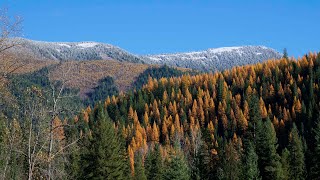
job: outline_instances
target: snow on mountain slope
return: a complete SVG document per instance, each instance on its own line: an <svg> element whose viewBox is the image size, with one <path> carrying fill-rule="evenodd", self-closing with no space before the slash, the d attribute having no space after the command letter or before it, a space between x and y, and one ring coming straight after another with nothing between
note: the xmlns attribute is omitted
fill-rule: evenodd
<svg viewBox="0 0 320 180"><path fill-rule="evenodd" d="M14 41L22 45L17 47L13 51L20 51L25 52L31 54L36 58L43 59L64 61L69 60L108 60L113 59L113 60L129 62L139 63L143 62L138 57L123 50L118 47L108 44L93 42L51 42L35 41L22 38L15 38Z"/></svg>
<svg viewBox="0 0 320 180"><path fill-rule="evenodd" d="M248 64L252 64L265 61L265 60L272 59L281 58L281 54L273 49L262 46L243 46L239 47L226 47L210 49L203 51L182 53L153 55L141 56L144 62L148 64L165 64L169 66L173 66L196 69L203 71L214 71L227 69L231 68L235 66L239 66Z"/></svg>
<svg viewBox="0 0 320 180"><path fill-rule="evenodd" d="M39 59L64 61L71 60L116 60L122 62L127 62L138 63L166 65L186 68L190 68L202 71L218 71L231 68L237 66L256 63L271 59L281 58L281 54L273 49L262 46L250 46L228 47L214 48L203 51L181 53L152 55L142 55L140 56L132 54L118 47L108 44L93 42L50 42L36 41L20 38L16 38L12 40L19 42L22 45L13 50L30 54Z"/></svg>
<svg viewBox="0 0 320 180"><path fill-rule="evenodd" d="M81 43L76 45L84 48L91 48L97 45L98 45L98 43L90 42L84 42L86 43Z"/></svg>

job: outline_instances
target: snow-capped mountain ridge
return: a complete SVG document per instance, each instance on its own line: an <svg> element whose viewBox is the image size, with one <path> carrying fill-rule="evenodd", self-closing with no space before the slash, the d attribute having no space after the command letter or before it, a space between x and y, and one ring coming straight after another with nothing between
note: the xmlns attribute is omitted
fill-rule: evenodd
<svg viewBox="0 0 320 180"><path fill-rule="evenodd" d="M37 58L43 59L64 61L71 60L109 60L111 59L121 61L131 62L138 63L142 63L142 61L136 56L116 46L110 45L112 44L100 43L91 41L75 42L55 42L35 41L27 39L21 38L16 38L11 40L22 45L18 47L14 50L22 51L31 54Z"/></svg>
<svg viewBox="0 0 320 180"><path fill-rule="evenodd" d="M171 66L175 66L196 69L206 71L211 71L222 70L234 67L248 64L252 64L265 61L265 60L272 59L281 58L281 54L273 49L262 46L239 46L237 47L228 47L212 48L202 51L198 51L182 53L164 54L156 55L152 55L142 56L145 62L151 64L165 64Z"/></svg>
<svg viewBox="0 0 320 180"><path fill-rule="evenodd" d="M20 38L11 39L22 45L14 49L17 51L31 54L35 57L41 59L64 61L71 60L114 60L126 62L139 63L166 65L186 68L190 68L203 71L214 71L228 69L237 66L256 63L271 59L281 58L281 54L275 50L264 46L246 46L228 47L212 48L201 51L197 51L167 54L149 55L136 55L128 52L116 46L108 44L90 41L76 42L52 42L36 41Z"/></svg>
<svg viewBox="0 0 320 180"><path fill-rule="evenodd" d="M240 49L246 47L257 47L263 49L272 49L262 45L244 45L242 46L229 46L223 47L211 48L206 49L208 50L191 51L179 52L167 53L153 54L141 55L144 56L150 56L148 57L155 56L160 56L175 55L179 55L184 54L189 55L200 54L204 52L218 53L225 52L229 52L231 51Z"/></svg>

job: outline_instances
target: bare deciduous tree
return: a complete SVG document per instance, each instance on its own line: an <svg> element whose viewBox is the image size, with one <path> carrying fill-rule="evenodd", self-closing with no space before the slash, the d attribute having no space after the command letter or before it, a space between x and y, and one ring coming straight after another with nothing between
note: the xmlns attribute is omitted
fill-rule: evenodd
<svg viewBox="0 0 320 180"><path fill-rule="evenodd" d="M11 18L8 14L8 10L5 8L1 9L0 10L0 65L1 69L0 80L1 80L7 76L8 74L12 73L23 66L23 62L19 61L13 56L8 53L9 50L17 46L22 45L13 37L17 37L21 34L22 22L22 18L18 16Z"/></svg>
<svg viewBox="0 0 320 180"><path fill-rule="evenodd" d="M0 9L0 109L1 111L3 105L7 103L12 103L10 94L5 86L7 85L6 77L10 74L14 72L23 65L18 63L17 59L13 58L8 51L12 48L18 45L17 41L10 39L17 36L21 31L21 24L22 20L20 17L10 18L8 15L8 10L5 8ZM6 180L6 174L9 168L9 163L12 154L17 148L15 143L16 138L16 134L11 125L16 121L12 120L8 122L5 117L2 117L2 122L0 123L6 126L1 133L3 137L0 142L2 147L1 151L0 160L3 160L3 166L0 170L1 174L0 177ZM0 117L2 113L0 110Z"/></svg>
<svg viewBox="0 0 320 180"><path fill-rule="evenodd" d="M35 87L27 89L27 98L25 102L23 120L24 118L24 134L27 139L25 142L24 149L20 150L26 156L28 167L28 179L30 180L39 177L50 179L63 179L66 175L63 171L63 167L59 168L67 161L65 157L67 150L78 142L81 137L77 138L71 142L67 142L64 136L60 137L57 137L57 133L62 131L67 128L76 128L76 127L65 122L56 124L56 122L65 111L74 111L64 104L68 99L78 95L71 93L65 93L66 85L70 79L68 74L72 71L74 66L71 62L64 70L64 68L59 70L63 77L60 82L50 81L50 85L51 89L47 92Z"/></svg>
<svg viewBox="0 0 320 180"><path fill-rule="evenodd" d="M52 173L53 169L55 169L52 165L53 160L63 153L66 149L73 145L77 143L79 139L77 139L74 141L64 145L65 146L60 147L60 149L54 148L54 133L55 129L60 127L55 127L54 122L55 118L59 116L62 112L70 111L72 110L67 107L63 106L63 99L70 98L77 96L78 95L72 94L66 94L64 93L66 86L69 82L69 81L73 79L70 78L71 71L75 70L75 63L73 62L68 62L68 66L60 66L63 67L59 70L62 76L61 80L57 83L56 84L52 83L51 86L52 91L51 92L51 98L52 104L49 113L50 113L49 130L49 137L48 144L49 142L47 153L48 160L47 165L47 179L52 179ZM72 125L64 124L61 126L70 126ZM55 82L52 80L50 80L50 82ZM52 77L50 74L47 76Z"/></svg>
<svg viewBox="0 0 320 180"><path fill-rule="evenodd" d="M12 53L10 53L10 49L20 45L19 42L13 37L17 37L21 32L21 26L22 20L20 17L16 16L15 18L11 18L8 14L8 10L6 8L2 8L1 10L0 8L0 111L2 106L5 103L9 103L13 100L12 99L9 92L8 92L6 87L7 83L6 77L11 74L18 70L20 68L24 66L25 61L21 61Z"/></svg>
<svg viewBox="0 0 320 180"><path fill-rule="evenodd" d="M17 144L17 133L11 128L9 120L6 124L8 131L4 145L6 152L1 154L4 158L4 168L0 170L2 180L8 178L7 173L10 165L9 163L13 157L9 155L13 152L25 157L20 159L27 160L27 178L30 180L37 177L51 179L62 179L66 176L60 166L66 163L67 159L64 157L67 150L78 142L79 138L74 139L72 142L67 142L65 138L57 138L56 135L57 130L62 130L68 127L73 129L75 125L70 125L66 123L61 123L57 125L55 122L63 113L73 110L64 103L68 101L67 98L71 98L78 95L73 93L66 93L66 86L71 79L69 74L74 70L74 63L69 62L67 66L63 66L58 72L63 75L59 82L49 79L51 89L46 92L40 88L35 87L31 87L25 90L23 105L19 109L21 113L21 136L19 136L19 144ZM7 78L10 74L14 73L28 62L26 58L31 57L27 55L18 56L10 50L18 46L23 45L16 38L21 32L21 23L22 21L20 17L10 18L6 9L1 9L0 12L0 95L0 102L4 96L2 89L7 85ZM48 77L52 77L48 69L49 74Z"/></svg>

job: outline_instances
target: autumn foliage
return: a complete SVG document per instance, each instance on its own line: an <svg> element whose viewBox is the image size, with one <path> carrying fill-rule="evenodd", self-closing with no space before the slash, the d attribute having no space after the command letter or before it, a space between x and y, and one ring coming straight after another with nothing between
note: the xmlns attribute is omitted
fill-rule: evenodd
<svg viewBox="0 0 320 180"><path fill-rule="evenodd" d="M280 155L282 150L288 147L290 132L294 124L298 126L300 137L307 138L312 136L312 128L315 123L319 107L320 55L311 53L297 60L284 58L277 60L270 60L264 63L239 67L221 72L191 76L185 75L175 78L163 78L158 80L150 78L147 84L142 89L130 94L118 96L111 102L107 103L106 109L125 139L130 162L131 171L134 176L135 158L138 154L145 158L149 151L153 151L155 145L160 145L161 153L164 159L170 158L170 154L180 148L188 160L189 166L194 166L193 161L203 149L207 149L209 162L217 161L208 165L218 167L224 153L236 154L233 160L237 162L242 161L240 157L245 149L245 141L255 141L256 131L251 127L256 127L258 121L271 121L277 137L277 151ZM306 148L310 146L312 152L313 140L307 140Z"/></svg>

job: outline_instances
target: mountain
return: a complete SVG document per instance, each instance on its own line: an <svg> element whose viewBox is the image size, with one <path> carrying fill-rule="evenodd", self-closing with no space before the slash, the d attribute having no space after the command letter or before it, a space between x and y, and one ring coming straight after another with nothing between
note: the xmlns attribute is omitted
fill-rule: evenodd
<svg viewBox="0 0 320 180"><path fill-rule="evenodd" d="M191 52L170 54L148 55L136 55L128 52L118 47L109 44L94 42L53 42L35 41L22 38L15 38L13 40L22 45L15 48L14 51L26 54L30 54L38 59L65 61L70 60L114 60L122 62L126 62L164 65L194 69L202 71L218 71L233 68L231 67L258 63L270 59L274 59L281 58L282 55L274 49L263 46L251 46L229 47L215 48L202 51Z"/></svg>
<svg viewBox="0 0 320 180"><path fill-rule="evenodd" d="M62 61L73 60L111 60L113 59L121 62L125 62L142 63L141 59L135 55L131 54L120 48L112 45L108 44L93 42L51 42L37 41L21 38L15 38L10 40L14 41L21 45L16 47L12 50L22 53L32 54L35 58L39 59L56 60Z"/></svg>
<svg viewBox="0 0 320 180"><path fill-rule="evenodd" d="M281 54L273 49L263 46L242 46L240 47L226 47L210 49L204 51L188 52L184 53L168 54L141 56L145 63L150 64L165 64L169 66L174 66L195 69L205 71L218 71L222 70L229 69L235 66L240 66L249 64L253 64L264 61L270 59L274 59L281 58Z"/></svg>

